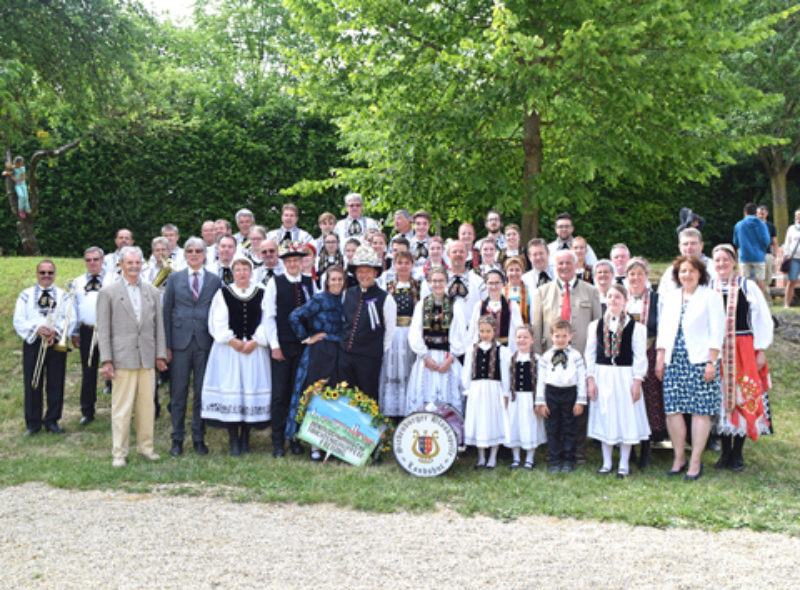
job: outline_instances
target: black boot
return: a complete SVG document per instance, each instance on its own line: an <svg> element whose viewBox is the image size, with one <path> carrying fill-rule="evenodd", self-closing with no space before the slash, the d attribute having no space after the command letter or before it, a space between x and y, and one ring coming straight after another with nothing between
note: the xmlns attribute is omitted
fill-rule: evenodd
<svg viewBox="0 0 800 590"><path fill-rule="evenodd" d="M230 456L239 456L241 453L239 438L239 424L235 425L229 425L228 427L230 446Z"/></svg>
<svg viewBox="0 0 800 590"><path fill-rule="evenodd" d="M641 441L641 454L639 458L638 467L640 471L647 469L650 465L650 440Z"/></svg>
<svg viewBox="0 0 800 590"><path fill-rule="evenodd" d="M241 431L239 440L240 446L240 451L242 454L246 454L250 452L249 437L250 431L250 427L246 424L242 424Z"/></svg>
<svg viewBox="0 0 800 590"><path fill-rule="evenodd" d="M731 453L731 435L720 435L721 451L720 457L715 465L715 469L726 469L730 467Z"/></svg>
<svg viewBox="0 0 800 590"><path fill-rule="evenodd" d="M742 452L745 440L745 436L734 436L733 441L732 450L730 456L729 467L732 471L737 472L743 471L744 467Z"/></svg>

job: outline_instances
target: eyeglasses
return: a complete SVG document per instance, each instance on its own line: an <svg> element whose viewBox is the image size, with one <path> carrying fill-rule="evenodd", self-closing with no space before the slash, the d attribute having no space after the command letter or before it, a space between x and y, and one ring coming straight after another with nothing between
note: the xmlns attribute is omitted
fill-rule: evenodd
<svg viewBox="0 0 800 590"><path fill-rule="evenodd" d="M37 271L39 275L46 275L44 276L54 275L55 273L56 272L52 270L48 270L46 271Z"/></svg>
<svg viewBox="0 0 800 590"><path fill-rule="evenodd" d="M85 258L85 261L88 262L97 262L103 259L100 258L98 257L96 258Z"/></svg>
<svg viewBox="0 0 800 590"><path fill-rule="evenodd" d="M196 253L203 253L204 251L203 249L199 248L191 248L189 249L185 249L185 252L189 254Z"/></svg>

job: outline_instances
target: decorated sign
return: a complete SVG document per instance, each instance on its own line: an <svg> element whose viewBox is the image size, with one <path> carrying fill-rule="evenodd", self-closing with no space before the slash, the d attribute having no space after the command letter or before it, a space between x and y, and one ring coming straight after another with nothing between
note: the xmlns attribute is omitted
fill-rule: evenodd
<svg viewBox="0 0 800 590"><path fill-rule="evenodd" d="M370 458L379 446L381 451L386 447L391 428L391 422L381 414L375 401L356 388L349 388L347 383L341 383L335 387L327 387L321 380L309 387L303 395L296 419L301 424L298 434L299 438L349 463L356 465L364 465Z"/></svg>
<svg viewBox="0 0 800 590"><path fill-rule="evenodd" d="M455 429L446 418L439 413L425 411L413 413L404 419L395 430L393 441L393 452L398 463L406 472L419 477L434 477L445 473L455 461L458 449L458 436Z"/></svg>

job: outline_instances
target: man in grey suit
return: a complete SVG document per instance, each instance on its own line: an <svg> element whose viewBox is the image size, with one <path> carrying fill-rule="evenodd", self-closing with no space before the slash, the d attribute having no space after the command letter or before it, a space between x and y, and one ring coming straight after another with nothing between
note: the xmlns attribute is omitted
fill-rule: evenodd
<svg viewBox="0 0 800 590"><path fill-rule="evenodd" d="M131 413L135 412L135 422L137 437L137 453L151 460L158 460L159 456L154 452L153 438L155 369L166 370L166 346L159 290L140 280L143 256L140 247L128 246L120 251L122 279L100 290L97 301L97 314L98 346L104 379L112 381L111 417L113 467L124 467L128 453Z"/></svg>
<svg viewBox="0 0 800 590"><path fill-rule="evenodd" d="M566 319L571 323L574 333L571 343L572 347L583 355L585 350L588 327L591 322L600 318L602 313L599 291L591 284L575 277L577 258L572 250L558 250L555 254L555 267L557 279L539 287L536 293L531 321L534 331L534 351L540 355L551 347L550 326L559 319ZM577 463L585 463L585 444L588 413L584 412L577 418L576 459Z"/></svg>
<svg viewBox="0 0 800 590"><path fill-rule="evenodd" d="M167 282L163 300L163 311L168 361L171 368L170 388L172 427L172 443L170 455L181 456L185 431L185 419L190 379L193 375L193 403L191 424L192 440L195 451L201 455L207 455L209 451L204 441L205 428L201 415L201 398L204 375L212 340L208 330L208 319L211 302L221 283L218 276L204 269L206 247L202 239L192 236L184 243L184 252L188 268L172 273Z"/></svg>

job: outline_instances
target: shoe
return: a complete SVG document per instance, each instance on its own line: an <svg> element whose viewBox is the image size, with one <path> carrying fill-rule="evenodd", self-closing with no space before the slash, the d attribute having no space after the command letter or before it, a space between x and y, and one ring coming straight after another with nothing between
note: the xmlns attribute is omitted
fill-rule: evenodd
<svg viewBox="0 0 800 590"><path fill-rule="evenodd" d="M629 471L618 470L616 476L617 479L624 479L629 475Z"/></svg>
<svg viewBox="0 0 800 590"><path fill-rule="evenodd" d="M250 426L246 425L242 425L240 433L239 440L241 454L246 454L250 452L250 443L249 439L250 433Z"/></svg>
<svg viewBox="0 0 800 590"><path fill-rule="evenodd" d="M293 455L303 455L304 451L303 447L300 441L296 439L292 439L289 444L290 450Z"/></svg>
<svg viewBox="0 0 800 590"><path fill-rule="evenodd" d="M33 436L39 433L39 430L36 430L32 428L27 428L25 432L24 432L22 436L24 437L28 437Z"/></svg>
<svg viewBox="0 0 800 590"><path fill-rule="evenodd" d="M117 468L125 467L126 463L126 459L122 458L113 458L112 463L112 467Z"/></svg>
<svg viewBox="0 0 800 590"><path fill-rule="evenodd" d="M177 457L181 456L183 451L181 446L183 446L181 441L173 441L169 452L173 457Z"/></svg>
<svg viewBox="0 0 800 590"><path fill-rule="evenodd" d="M688 466L688 462L685 462L682 467L681 467L677 470L671 470L666 473L666 475L671 477L679 475L686 470Z"/></svg>
<svg viewBox="0 0 800 590"><path fill-rule="evenodd" d="M496 465L494 464L488 464L488 462L485 466L485 469L488 470L492 470L494 469Z"/></svg>
<svg viewBox="0 0 800 590"><path fill-rule="evenodd" d="M323 455L321 451L317 449L313 449L315 450L312 450L310 456L310 460L316 462L321 462L323 459Z"/></svg>
<svg viewBox="0 0 800 590"><path fill-rule="evenodd" d="M549 466L549 473L552 474L559 473L561 470L561 464L556 462L552 462Z"/></svg>
<svg viewBox="0 0 800 590"><path fill-rule="evenodd" d="M239 429L238 425L229 426L228 425L229 441L229 451L231 456L239 456L241 453L239 433Z"/></svg>
<svg viewBox="0 0 800 590"><path fill-rule="evenodd" d="M153 452L143 453L138 453L143 457L151 461L157 461L161 458L160 457L157 453Z"/></svg>
<svg viewBox="0 0 800 590"><path fill-rule="evenodd" d="M282 447L276 447L274 448L273 449L272 454L274 458L278 458L285 457L286 453L285 449Z"/></svg>
<svg viewBox="0 0 800 590"><path fill-rule="evenodd" d="M520 468L520 461L518 460L513 460L509 467L511 470L515 470Z"/></svg>
<svg viewBox="0 0 800 590"><path fill-rule="evenodd" d="M742 472L744 469L744 465L742 457L733 457L730 461L728 467L731 471L738 472Z"/></svg>
<svg viewBox="0 0 800 590"><path fill-rule="evenodd" d="M702 476L703 472L703 463L700 463L700 468L697 474L695 475L689 475L688 473L684 476L684 480L689 481L693 481L697 480Z"/></svg>
<svg viewBox="0 0 800 590"><path fill-rule="evenodd" d="M571 473L573 472L575 467L573 463L569 462L565 462L562 466L561 469L561 473L565 473L566 474Z"/></svg>
<svg viewBox="0 0 800 590"><path fill-rule="evenodd" d="M202 439L201 441L197 441L193 442L193 447L196 453L200 455L209 455L209 449Z"/></svg>
<svg viewBox="0 0 800 590"><path fill-rule="evenodd" d="M597 474L602 475L607 475L611 473L612 469L611 467L606 467L604 466L602 467L596 471Z"/></svg>
<svg viewBox="0 0 800 590"><path fill-rule="evenodd" d="M48 433L57 434L64 434L65 430L60 426L56 423L46 424L46 429Z"/></svg>
<svg viewBox="0 0 800 590"><path fill-rule="evenodd" d="M474 465L473 469L478 470L487 468L486 467L486 463L480 463L480 462L475 465Z"/></svg>
<svg viewBox="0 0 800 590"><path fill-rule="evenodd" d="M531 461L525 461L523 465L523 467L525 470L529 470L529 471L534 469L534 463Z"/></svg>
<svg viewBox="0 0 800 590"><path fill-rule="evenodd" d="M84 426L84 427L88 425L95 420L94 416L82 416L82 417L79 422L79 426Z"/></svg>

